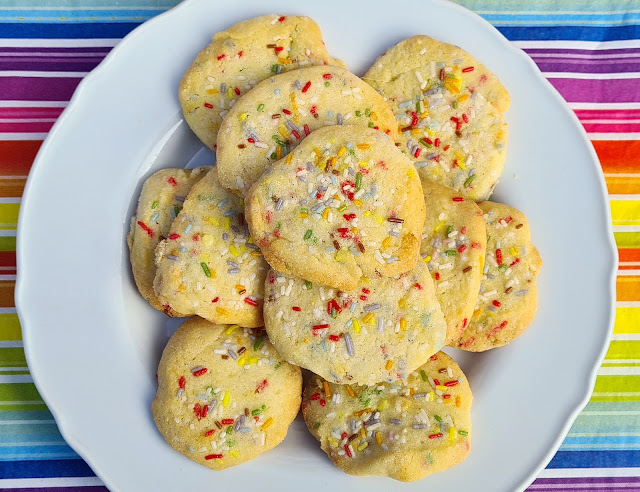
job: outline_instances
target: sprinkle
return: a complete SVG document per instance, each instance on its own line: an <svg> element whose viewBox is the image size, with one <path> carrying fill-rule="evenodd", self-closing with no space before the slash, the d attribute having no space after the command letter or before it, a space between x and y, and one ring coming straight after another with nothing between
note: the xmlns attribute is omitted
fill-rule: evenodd
<svg viewBox="0 0 640 492"><path fill-rule="evenodd" d="M258 384L256 388L255 393L260 393L264 391L264 389L268 386L268 382L265 378L263 381Z"/></svg>
<svg viewBox="0 0 640 492"><path fill-rule="evenodd" d="M458 429L458 434L462 436L468 436L468 432L467 431L459 430Z"/></svg>
<svg viewBox="0 0 640 492"><path fill-rule="evenodd" d="M388 217L387 220L388 222L395 223L404 223L404 219L393 217Z"/></svg>
<svg viewBox="0 0 640 492"><path fill-rule="evenodd" d="M314 330L325 329L329 328L330 325L328 324L322 324L318 325L313 325L312 329Z"/></svg>
<svg viewBox="0 0 640 492"><path fill-rule="evenodd" d="M209 454L211 455L206 455L205 458L206 460L217 459L221 459L223 458L223 454Z"/></svg>
<svg viewBox="0 0 640 492"><path fill-rule="evenodd" d="M462 70L463 74L464 73L472 72L474 70L474 66L470 66L468 67L467 67L463 69Z"/></svg>
<svg viewBox="0 0 640 492"><path fill-rule="evenodd" d="M271 426L273 423L273 419L274 418L270 417L262 424L261 429L262 430L264 430Z"/></svg>
<svg viewBox="0 0 640 492"><path fill-rule="evenodd" d="M180 261L180 258L177 256L170 254L168 254L167 257L169 260L176 261Z"/></svg>
<svg viewBox="0 0 640 492"><path fill-rule="evenodd" d="M327 381L323 381L322 383L325 394L325 396L327 399L331 398L331 393L329 385Z"/></svg>
<svg viewBox="0 0 640 492"><path fill-rule="evenodd" d="M443 434L441 433L435 433L437 434L433 434L429 435L429 439L443 438Z"/></svg>
<svg viewBox="0 0 640 492"><path fill-rule="evenodd" d="M152 204L151 208L154 209L159 205L159 203L156 199Z"/></svg>
<svg viewBox="0 0 640 492"><path fill-rule="evenodd" d="M423 381L428 381L428 380L427 376L424 370L420 370L420 374Z"/></svg>
<svg viewBox="0 0 640 492"><path fill-rule="evenodd" d="M226 408L228 406L230 398L230 393L226 391L222 401L222 405Z"/></svg>
<svg viewBox="0 0 640 492"><path fill-rule="evenodd" d="M252 298L250 297L245 297L244 300L245 303L252 306L258 306L258 302Z"/></svg>
<svg viewBox="0 0 640 492"><path fill-rule="evenodd" d="M398 425L402 425L402 421L398 419L392 418L388 420L391 424Z"/></svg>
<svg viewBox="0 0 640 492"><path fill-rule="evenodd" d="M194 377L198 377L207 373L207 368L203 367L197 367L191 370Z"/></svg>
<svg viewBox="0 0 640 492"><path fill-rule="evenodd" d="M354 355L354 350L353 343L351 337L348 333L344 333L344 339L347 351L350 357Z"/></svg>
<svg viewBox="0 0 640 492"><path fill-rule="evenodd" d="M454 197L451 199L455 202L460 202L464 201L464 198L462 197Z"/></svg>
<svg viewBox="0 0 640 492"><path fill-rule="evenodd" d="M307 82L302 89L302 92L305 93L307 92L311 85L311 81L307 81Z"/></svg>
<svg viewBox="0 0 640 492"><path fill-rule="evenodd" d="M211 276L211 272L206 263L205 262L201 262L201 266L206 276L210 278Z"/></svg>
<svg viewBox="0 0 640 492"><path fill-rule="evenodd" d="M304 235L304 240L308 240L311 237L312 233L312 229L311 231L310 229L306 231Z"/></svg>
<svg viewBox="0 0 640 492"><path fill-rule="evenodd" d="M386 371L387 370L390 370L392 368L393 364L394 363L390 360L388 360L385 366Z"/></svg>
<svg viewBox="0 0 640 492"><path fill-rule="evenodd" d="M138 221L137 224L147 233L149 237L153 237L154 235L154 231L141 221Z"/></svg>
<svg viewBox="0 0 640 492"><path fill-rule="evenodd" d="M472 270L472 266L470 265L466 267L462 270L464 272L462 273L467 273Z"/></svg>
<svg viewBox="0 0 640 492"><path fill-rule="evenodd" d="M368 313L370 312L381 308L381 304L377 303L373 304L371 304L364 307L363 310Z"/></svg>

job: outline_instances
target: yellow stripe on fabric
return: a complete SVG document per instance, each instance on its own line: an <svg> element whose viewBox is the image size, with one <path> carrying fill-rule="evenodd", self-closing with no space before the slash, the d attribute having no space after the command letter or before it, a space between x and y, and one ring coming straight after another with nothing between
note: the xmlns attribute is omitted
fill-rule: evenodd
<svg viewBox="0 0 640 492"><path fill-rule="evenodd" d="M0 314L0 341L18 341L22 340L20 323L17 314L13 313L7 314Z"/></svg>
<svg viewBox="0 0 640 492"><path fill-rule="evenodd" d="M612 393L617 395L621 395L625 393L629 393L629 396L640 396L640 377L620 376L598 376L596 382L594 393L600 396L604 396L608 393Z"/></svg>
<svg viewBox="0 0 640 492"><path fill-rule="evenodd" d="M16 229L17 222L20 205L19 203L2 203L0 206L0 229L7 230L12 230Z"/></svg>
<svg viewBox="0 0 640 492"><path fill-rule="evenodd" d="M616 316L614 328L614 333L619 334L640 333L640 308L616 308Z"/></svg>
<svg viewBox="0 0 640 492"><path fill-rule="evenodd" d="M640 225L640 200L610 200L610 204L612 216L613 225Z"/></svg>
<svg viewBox="0 0 640 492"><path fill-rule="evenodd" d="M640 352L640 341L625 341L615 340L610 343L606 356L607 359L637 359Z"/></svg>
<svg viewBox="0 0 640 492"><path fill-rule="evenodd" d="M640 248L640 232L614 232L614 236L616 243L619 248L629 249L634 248Z"/></svg>

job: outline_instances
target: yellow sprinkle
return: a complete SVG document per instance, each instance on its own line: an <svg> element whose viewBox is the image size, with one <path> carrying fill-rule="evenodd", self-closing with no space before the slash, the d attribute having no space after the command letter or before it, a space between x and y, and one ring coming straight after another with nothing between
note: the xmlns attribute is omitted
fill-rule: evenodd
<svg viewBox="0 0 640 492"><path fill-rule="evenodd" d="M381 445L382 443L382 439L381 435L377 430L375 433L376 444Z"/></svg>
<svg viewBox="0 0 640 492"><path fill-rule="evenodd" d="M448 389L446 386L442 385L436 385L436 390L445 391L449 390Z"/></svg>
<svg viewBox="0 0 640 492"><path fill-rule="evenodd" d="M355 398L356 396L355 392L353 390L350 386L347 385L346 388L347 391L351 397Z"/></svg>
<svg viewBox="0 0 640 492"><path fill-rule="evenodd" d="M482 310L478 309L473 312L473 317L477 317L481 315L482 314Z"/></svg>
<svg viewBox="0 0 640 492"><path fill-rule="evenodd" d="M444 228L445 222L443 221L439 221L436 225L433 230L434 232L438 232L443 226Z"/></svg>
<svg viewBox="0 0 640 492"><path fill-rule="evenodd" d="M243 354L238 360L238 365L242 367L243 366L245 365L246 361L246 356Z"/></svg>
<svg viewBox="0 0 640 492"><path fill-rule="evenodd" d="M425 128L426 133L430 136L436 135L434 131L429 129L430 128Z"/></svg>
<svg viewBox="0 0 640 492"><path fill-rule="evenodd" d="M457 162L457 164L462 170L466 170L467 169L465 163L461 160Z"/></svg>
<svg viewBox="0 0 640 492"><path fill-rule="evenodd" d="M432 391L428 393L428 396L427 401L434 401L435 399L435 393Z"/></svg>
<svg viewBox="0 0 640 492"><path fill-rule="evenodd" d="M230 394L227 390L227 392L225 392L225 396L223 397L222 404L224 408L228 407L230 399Z"/></svg>
<svg viewBox="0 0 640 492"><path fill-rule="evenodd" d="M229 335L238 328L239 328L239 325L231 325L225 332L226 335Z"/></svg>
<svg viewBox="0 0 640 492"><path fill-rule="evenodd" d="M459 94L462 87L462 80L458 78L447 78L444 85L447 90L453 94Z"/></svg>
<svg viewBox="0 0 640 492"><path fill-rule="evenodd" d="M233 457L237 457L239 453L238 452L237 450L233 450L229 451L229 454Z"/></svg>
<svg viewBox="0 0 640 492"><path fill-rule="evenodd" d="M371 215L371 211L365 211L363 215L366 217L372 216Z"/></svg>
<svg viewBox="0 0 640 492"><path fill-rule="evenodd" d="M283 151L281 146L279 145L277 145L276 148L276 159L281 159L283 155Z"/></svg>
<svg viewBox="0 0 640 492"><path fill-rule="evenodd" d="M372 313L368 313L362 318L362 322L371 324L374 318L374 314Z"/></svg>
<svg viewBox="0 0 640 492"><path fill-rule="evenodd" d="M210 255L207 253L202 253L199 255L199 259L206 262L210 261Z"/></svg>
<svg viewBox="0 0 640 492"><path fill-rule="evenodd" d="M421 117L419 118L427 118L425 117L429 116L429 112L427 111L422 112L419 116Z"/></svg>
<svg viewBox="0 0 640 492"><path fill-rule="evenodd" d="M239 284L236 284L235 288L239 295L240 293L241 292L246 290L246 289L243 285Z"/></svg>
<svg viewBox="0 0 640 492"><path fill-rule="evenodd" d="M369 164L367 161L359 161L359 165L364 168L367 168Z"/></svg>
<svg viewBox="0 0 640 492"><path fill-rule="evenodd" d="M318 158L322 157L322 153L321 152L318 148L314 148L314 153L316 154L317 158Z"/></svg>
<svg viewBox="0 0 640 492"><path fill-rule="evenodd" d="M308 217L308 213L299 213L299 218L304 218Z"/></svg>
<svg viewBox="0 0 640 492"><path fill-rule="evenodd" d="M393 364L394 363L390 360L388 360L385 366L386 371L387 370L390 370L392 368Z"/></svg>
<svg viewBox="0 0 640 492"><path fill-rule="evenodd" d="M286 163L289 164L291 163L292 159L292 155L293 154L289 153L286 158Z"/></svg>
<svg viewBox="0 0 640 492"><path fill-rule="evenodd" d="M254 356L250 357L247 362L248 365L255 364L259 361L258 357Z"/></svg>
<svg viewBox="0 0 640 492"><path fill-rule="evenodd" d="M361 200L355 199L357 200L353 200L354 205L358 206L362 206L363 202Z"/></svg>
<svg viewBox="0 0 640 492"><path fill-rule="evenodd" d="M230 217L225 217L223 223L223 225L224 229L229 230L230 228L231 222Z"/></svg>
<svg viewBox="0 0 640 492"><path fill-rule="evenodd" d="M218 90L216 89L208 89L207 92L209 94L217 94L218 92Z"/></svg>
<svg viewBox="0 0 640 492"><path fill-rule="evenodd" d="M209 246L213 243L214 239L214 238L212 235L208 234L204 234L202 237L202 241L205 245Z"/></svg>
<svg viewBox="0 0 640 492"><path fill-rule="evenodd" d="M421 134L422 133L422 129L418 128L413 128L415 129L411 129L410 133L413 135Z"/></svg>
<svg viewBox="0 0 640 492"><path fill-rule="evenodd" d="M360 333L361 330L359 322L357 319L354 319L353 322L354 332L356 333Z"/></svg>
<svg viewBox="0 0 640 492"><path fill-rule="evenodd" d="M241 113L240 116L240 120L246 120L248 116L248 114L246 113Z"/></svg>
<svg viewBox="0 0 640 492"><path fill-rule="evenodd" d="M228 88L227 91L227 95L229 99L234 99L234 94L232 89L230 88Z"/></svg>
<svg viewBox="0 0 640 492"><path fill-rule="evenodd" d="M359 432L361 437L364 438L366 437L366 432L364 428L365 427L362 427Z"/></svg>
<svg viewBox="0 0 640 492"><path fill-rule="evenodd" d="M378 405L377 410L380 411L384 410L389 404L389 401L385 399Z"/></svg>
<svg viewBox="0 0 640 492"><path fill-rule="evenodd" d="M518 255L518 251L515 247L511 247L509 250L512 256L516 256Z"/></svg>
<svg viewBox="0 0 640 492"><path fill-rule="evenodd" d="M407 329L407 322L405 318L403 316L400 320L400 328L403 332L404 331Z"/></svg>
<svg viewBox="0 0 640 492"><path fill-rule="evenodd" d="M378 121L378 118L376 113L371 111L370 116L373 121Z"/></svg>
<svg viewBox="0 0 640 492"><path fill-rule="evenodd" d="M357 148L361 150L366 150L370 148L370 144L357 144Z"/></svg>
<svg viewBox="0 0 640 492"><path fill-rule="evenodd" d="M358 234L358 229L357 227L353 227L352 230L353 234L356 235Z"/></svg>
<svg viewBox="0 0 640 492"><path fill-rule="evenodd" d="M432 257L429 255L428 257L427 255L424 259L424 262L427 263L431 261Z"/></svg>
<svg viewBox="0 0 640 492"><path fill-rule="evenodd" d="M359 279L363 282L368 282L371 280L368 278L369 277L363 276Z"/></svg>
<svg viewBox="0 0 640 492"><path fill-rule="evenodd" d="M455 406L458 407L462 406L461 405L461 398L460 396L456 396L455 402Z"/></svg>
<svg viewBox="0 0 640 492"><path fill-rule="evenodd" d="M378 215L376 215L376 221L379 225L383 223L384 222L384 218L382 216Z"/></svg>
<svg viewBox="0 0 640 492"><path fill-rule="evenodd" d="M323 387L325 394L326 399L330 399L332 395L331 394L330 388L328 383L327 381L323 381Z"/></svg>
<svg viewBox="0 0 640 492"><path fill-rule="evenodd" d="M331 446L334 447L338 447L338 441L331 437L329 437L328 440Z"/></svg>
<svg viewBox="0 0 640 492"><path fill-rule="evenodd" d="M322 216L326 221L328 218L330 209L328 207L326 208L325 208L322 214Z"/></svg>
<svg viewBox="0 0 640 492"><path fill-rule="evenodd" d="M338 194L334 194L333 197L335 200L340 200L340 198Z"/></svg>
<svg viewBox="0 0 640 492"><path fill-rule="evenodd" d="M469 95L467 94L463 94L457 98L457 102L462 102L466 101L469 97Z"/></svg>
<svg viewBox="0 0 640 492"><path fill-rule="evenodd" d="M186 286L185 288L184 284L181 283L178 288L179 288L180 291L184 291L186 290Z"/></svg>
<svg viewBox="0 0 640 492"><path fill-rule="evenodd" d="M391 244L392 240L393 239L389 236L382 241L382 247L384 248L388 248Z"/></svg>
<svg viewBox="0 0 640 492"><path fill-rule="evenodd" d="M298 123L300 123L300 113L296 112L293 117L293 121L297 124Z"/></svg>
<svg viewBox="0 0 640 492"><path fill-rule="evenodd" d="M454 154L457 160L463 160L464 158L462 154L458 151L455 151Z"/></svg>
<svg viewBox="0 0 640 492"><path fill-rule="evenodd" d="M343 263L344 262L348 259L349 255L349 254L346 249L342 249L338 251L337 252L335 256L336 261Z"/></svg>
<svg viewBox="0 0 640 492"><path fill-rule="evenodd" d="M230 252L232 253L234 257L238 257L239 255L239 253L236 247L232 243L229 248Z"/></svg>
<svg viewBox="0 0 640 492"><path fill-rule="evenodd" d="M345 153L346 151L346 147L342 145L338 151L337 155L338 157L342 157Z"/></svg>
<svg viewBox="0 0 640 492"><path fill-rule="evenodd" d="M226 309L219 307L216 308L216 312L218 315L225 316L229 314L229 313Z"/></svg>
<svg viewBox="0 0 640 492"><path fill-rule="evenodd" d="M252 251L250 254L252 255L250 256L257 257L262 257L262 254L260 252L256 251Z"/></svg>
<svg viewBox="0 0 640 492"><path fill-rule="evenodd" d="M278 130L282 137L286 139L289 136L287 131L285 127L283 125L279 125Z"/></svg>
<svg viewBox="0 0 640 492"><path fill-rule="evenodd" d="M246 247L245 245L241 245L240 248L240 253L242 253L246 252Z"/></svg>
<svg viewBox="0 0 640 492"><path fill-rule="evenodd" d="M273 418L271 417L269 417L263 424L261 427L261 430L264 430L271 426L273 422Z"/></svg>
<svg viewBox="0 0 640 492"><path fill-rule="evenodd" d="M296 112L297 110L297 105L296 105L294 93L290 93L290 100L292 107L293 111Z"/></svg>
<svg viewBox="0 0 640 492"><path fill-rule="evenodd" d="M406 308L407 303L406 298L402 297L398 302L398 304L399 308L403 309Z"/></svg>
<svg viewBox="0 0 640 492"><path fill-rule="evenodd" d="M206 217L205 220L212 225L216 226L216 227L220 226L220 225L219 221L214 218L210 217Z"/></svg>
<svg viewBox="0 0 640 492"><path fill-rule="evenodd" d="M366 441L359 446L358 446L357 450L360 451L364 450L368 445L368 442Z"/></svg>
<svg viewBox="0 0 640 492"><path fill-rule="evenodd" d="M337 158L335 157L331 157L331 159L329 161L328 165L331 167L335 166L336 162L337 162Z"/></svg>

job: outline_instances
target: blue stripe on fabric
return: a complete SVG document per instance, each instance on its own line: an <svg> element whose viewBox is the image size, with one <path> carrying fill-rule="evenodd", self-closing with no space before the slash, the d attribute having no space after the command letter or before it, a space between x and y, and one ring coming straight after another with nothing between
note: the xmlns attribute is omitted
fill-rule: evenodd
<svg viewBox="0 0 640 492"><path fill-rule="evenodd" d="M148 19L153 17L166 10L165 8L147 9L119 9L115 8L107 9L51 9L43 8L27 10L23 9L10 10L0 9L1 14L0 18L4 21L8 19L14 22L22 22L26 20L28 22L70 22L88 20L100 20L104 22L123 20L129 20L133 18L140 19Z"/></svg>
<svg viewBox="0 0 640 492"><path fill-rule="evenodd" d="M640 450L630 450L590 451L558 451L546 468L552 469L565 468L614 468L637 467L640 462Z"/></svg>
<svg viewBox="0 0 640 492"><path fill-rule="evenodd" d="M97 38L121 38L127 35L130 31L139 26L141 22L85 23L28 23L0 23L0 38L19 39L51 39L86 38L90 39Z"/></svg>
<svg viewBox="0 0 640 492"><path fill-rule="evenodd" d="M481 16L493 24L508 23L513 23L515 22L534 25L540 22L544 22L545 24L554 23L558 25L562 25L568 23L574 24L577 22L597 22L603 25L615 26L624 23L640 22L640 13L631 13L627 12L600 14L595 14L586 12L582 13L577 12L569 14L539 14L515 12L509 13L488 13Z"/></svg>
<svg viewBox="0 0 640 492"><path fill-rule="evenodd" d="M595 435L588 437L568 437L563 441L563 445L589 444L593 445L622 444L636 445L640 444L640 436L601 436Z"/></svg>
<svg viewBox="0 0 640 492"><path fill-rule="evenodd" d="M90 467L83 461L79 459L59 459L57 460L38 461L34 460L10 461L0 461L0 475L3 479L16 478L48 478L71 477L90 477L95 475Z"/></svg>
<svg viewBox="0 0 640 492"><path fill-rule="evenodd" d="M571 40L594 41L610 41L636 39L640 39L640 25L631 25L627 26L608 27L578 26L495 26L507 39L512 41L539 40Z"/></svg>

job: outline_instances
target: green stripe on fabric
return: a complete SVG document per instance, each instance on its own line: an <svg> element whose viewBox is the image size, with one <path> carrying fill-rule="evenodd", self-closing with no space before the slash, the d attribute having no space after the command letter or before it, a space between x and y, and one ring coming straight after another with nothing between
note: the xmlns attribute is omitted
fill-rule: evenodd
<svg viewBox="0 0 640 492"><path fill-rule="evenodd" d="M7 403L13 403L18 404L21 402L42 402L42 399L33 383L14 383L10 384L0 384L0 403L3 407Z"/></svg>
<svg viewBox="0 0 640 492"><path fill-rule="evenodd" d="M596 382L594 393L628 393L637 394L640 398L640 377L618 376L598 376Z"/></svg>
<svg viewBox="0 0 640 492"><path fill-rule="evenodd" d="M14 236L0 236L0 251L16 251L16 237Z"/></svg>
<svg viewBox="0 0 640 492"><path fill-rule="evenodd" d="M0 348L0 367L27 367L26 359L23 348L15 348Z"/></svg>
<svg viewBox="0 0 640 492"><path fill-rule="evenodd" d="M637 359L640 352L640 341L612 341L610 344L606 355L606 359Z"/></svg>
<svg viewBox="0 0 640 492"><path fill-rule="evenodd" d="M616 243L619 248L640 248L640 232L614 232L614 236Z"/></svg>
<svg viewBox="0 0 640 492"><path fill-rule="evenodd" d="M21 328L19 322L18 315L14 313L9 313L7 314L0 314L0 341L18 341L22 340Z"/></svg>

